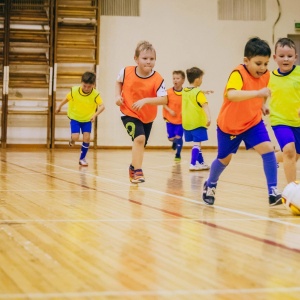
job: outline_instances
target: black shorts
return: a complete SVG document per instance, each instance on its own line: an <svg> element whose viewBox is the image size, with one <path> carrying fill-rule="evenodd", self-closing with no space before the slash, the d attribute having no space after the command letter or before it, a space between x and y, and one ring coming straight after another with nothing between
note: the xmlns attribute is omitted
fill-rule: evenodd
<svg viewBox="0 0 300 300"><path fill-rule="evenodd" d="M149 138L153 122L147 123L146 124L136 118L128 116L122 116L121 119L126 129L128 134L131 136L132 140L132 141L137 137L141 135L144 135L145 137L145 147L147 143Z"/></svg>

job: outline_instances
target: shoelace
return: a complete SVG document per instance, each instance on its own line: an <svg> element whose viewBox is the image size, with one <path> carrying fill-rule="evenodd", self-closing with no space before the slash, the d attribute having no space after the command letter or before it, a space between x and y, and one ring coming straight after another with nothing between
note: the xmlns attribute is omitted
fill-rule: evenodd
<svg viewBox="0 0 300 300"><path fill-rule="evenodd" d="M209 196L214 196L215 194L216 188L215 187L209 188L211 187L208 187L206 195Z"/></svg>

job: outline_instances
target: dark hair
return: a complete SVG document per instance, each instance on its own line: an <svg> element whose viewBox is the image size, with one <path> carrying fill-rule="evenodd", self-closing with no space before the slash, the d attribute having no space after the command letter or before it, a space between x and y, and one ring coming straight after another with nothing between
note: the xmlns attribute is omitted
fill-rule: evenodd
<svg viewBox="0 0 300 300"><path fill-rule="evenodd" d="M81 82L88 84L95 84L96 80L96 76L95 73L87 71L88 72L86 72L82 75Z"/></svg>
<svg viewBox="0 0 300 300"><path fill-rule="evenodd" d="M275 54L276 52L277 47L282 47L287 46L292 49L295 49L296 54L297 52L296 46L294 42L294 41L288 38L282 38L278 39L278 40L275 45Z"/></svg>
<svg viewBox="0 0 300 300"><path fill-rule="evenodd" d="M250 40L246 43L244 51L244 57L246 57L249 59L250 59L256 56L266 56L270 57L271 55L271 50L269 45L266 41L259 38L259 37L255 37L250 39L248 39Z"/></svg>
<svg viewBox="0 0 300 300"><path fill-rule="evenodd" d="M184 80L185 78L185 73L181 70L174 70L172 74L175 75L176 74L181 75Z"/></svg>
<svg viewBox="0 0 300 300"><path fill-rule="evenodd" d="M186 70L187 78L190 84L194 83L195 79L200 78L202 75L203 77L204 72L200 69L196 67L192 67L192 68Z"/></svg>

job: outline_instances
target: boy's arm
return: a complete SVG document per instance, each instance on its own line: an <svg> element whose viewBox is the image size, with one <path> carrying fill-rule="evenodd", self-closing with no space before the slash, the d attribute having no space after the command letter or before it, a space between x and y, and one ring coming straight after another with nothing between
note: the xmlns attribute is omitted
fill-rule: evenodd
<svg viewBox="0 0 300 300"><path fill-rule="evenodd" d="M59 113L61 110L62 106L66 104L69 100L67 98L63 100L58 106L55 111L57 113Z"/></svg>
<svg viewBox="0 0 300 300"><path fill-rule="evenodd" d="M210 126L211 122L210 110L209 109L208 103L204 103L202 106L202 107L204 110L206 114L207 118L207 122L206 126Z"/></svg>
<svg viewBox="0 0 300 300"><path fill-rule="evenodd" d="M227 90L227 97L229 101L235 102L239 102L253 98L259 97L264 98L270 97L271 93L269 88L266 87L259 90L239 90L231 89Z"/></svg>
<svg viewBox="0 0 300 300"><path fill-rule="evenodd" d="M105 107L104 108L104 104L102 104L98 106L97 109L97 110L93 116L92 115L91 122L94 122L97 116L104 111Z"/></svg>
<svg viewBox="0 0 300 300"><path fill-rule="evenodd" d="M176 116L176 112L169 108L168 105L165 104L164 106L163 104L163 108L171 114L172 116Z"/></svg>
<svg viewBox="0 0 300 300"><path fill-rule="evenodd" d="M116 105L118 105L119 106L123 104L123 98L121 94L122 92L122 84L123 86L122 82L120 82L116 81L115 89L115 93Z"/></svg>
<svg viewBox="0 0 300 300"><path fill-rule="evenodd" d="M138 110L142 108L145 104L154 105L164 105L168 103L168 101L167 94L166 96L162 96L150 98L146 98L139 100L134 103L133 102L132 108L136 110Z"/></svg>

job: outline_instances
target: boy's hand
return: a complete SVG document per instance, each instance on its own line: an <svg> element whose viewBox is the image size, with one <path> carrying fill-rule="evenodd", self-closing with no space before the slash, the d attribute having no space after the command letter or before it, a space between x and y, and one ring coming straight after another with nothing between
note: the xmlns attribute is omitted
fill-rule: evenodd
<svg viewBox="0 0 300 300"><path fill-rule="evenodd" d="M146 99L142 99L137 101L134 103L133 102L132 109L136 110L140 110L146 103Z"/></svg>
<svg viewBox="0 0 300 300"><path fill-rule="evenodd" d="M207 120L206 126L209 127L211 123L211 121L209 120Z"/></svg>
<svg viewBox="0 0 300 300"><path fill-rule="evenodd" d="M208 90L206 91L201 91L206 95L208 95L215 92L212 90Z"/></svg>
<svg viewBox="0 0 300 300"><path fill-rule="evenodd" d="M265 117L267 115L270 114L270 112L269 108L265 105L263 105L262 108L262 112Z"/></svg>
<svg viewBox="0 0 300 300"><path fill-rule="evenodd" d="M169 112L171 116L176 116L176 112L170 109Z"/></svg>
<svg viewBox="0 0 300 300"><path fill-rule="evenodd" d="M90 120L92 123L95 122L96 116L94 116L96 115L92 116L91 120Z"/></svg>
<svg viewBox="0 0 300 300"><path fill-rule="evenodd" d="M59 113L61 109L59 106L57 109L56 107L55 113Z"/></svg>
<svg viewBox="0 0 300 300"><path fill-rule="evenodd" d="M116 97L116 105L121 106L122 105L124 101L122 96L120 95Z"/></svg>
<svg viewBox="0 0 300 300"><path fill-rule="evenodd" d="M300 109L298 112L298 116L300 117Z"/></svg>
<svg viewBox="0 0 300 300"><path fill-rule="evenodd" d="M266 88L263 88L259 90L258 91L257 97L267 98L271 96L271 92L269 88L265 87Z"/></svg>

